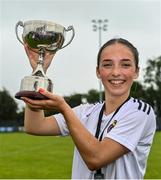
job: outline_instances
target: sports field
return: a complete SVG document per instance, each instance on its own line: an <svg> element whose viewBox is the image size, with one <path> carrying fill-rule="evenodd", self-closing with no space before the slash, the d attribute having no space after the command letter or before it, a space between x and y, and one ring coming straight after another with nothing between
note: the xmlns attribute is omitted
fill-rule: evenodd
<svg viewBox="0 0 161 180"><path fill-rule="evenodd" d="M71 175L71 170L73 151L73 144L71 138L67 137L48 137L34 136L28 135L24 133L1 133L0 136L0 179L60 179L70 179ZM147 172L145 178L149 178L153 179L157 178L161 178L161 132L157 132L154 141L153 145L148 162Z"/></svg>

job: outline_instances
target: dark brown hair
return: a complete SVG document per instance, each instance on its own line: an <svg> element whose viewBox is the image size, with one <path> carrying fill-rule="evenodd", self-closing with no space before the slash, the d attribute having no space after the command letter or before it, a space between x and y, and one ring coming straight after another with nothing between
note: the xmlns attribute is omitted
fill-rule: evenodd
<svg viewBox="0 0 161 180"><path fill-rule="evenodd" d="M130 49L133 54L135 62L136 69L138 69L139 59L139 55L138 51L128 40L121 38L115 38L113 39L112 39L106 42L100 49L97 56L97 65L99 68L100 61L100 57L103 50L105 48L108 46L118 43L122 44L126 46Z"/></svg>

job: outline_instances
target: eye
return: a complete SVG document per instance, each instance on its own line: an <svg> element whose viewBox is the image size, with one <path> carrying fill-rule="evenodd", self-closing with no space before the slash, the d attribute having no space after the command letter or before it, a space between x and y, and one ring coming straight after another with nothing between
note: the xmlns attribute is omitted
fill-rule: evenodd
<svg viewBox="0 0 161 180"><path fill-rule="evenodd" d="M132 66L131 65L130 63L123 63L122 66L123 67L127 68Z"/></svg>
<svg viewBox="0 0 161 180"><path fill-rule="evenodd" d="M105 62L107 63L102 63L102 67L107 67L105 68L112 67L112 63L110 62Z"/></svg>
<svg viewBox="0 0 161 180"><path fill-rule="evenodd" d="M104 67L108 66L106 67L111 66L112 66L112 64L110 63L103 64Z"/></svg>

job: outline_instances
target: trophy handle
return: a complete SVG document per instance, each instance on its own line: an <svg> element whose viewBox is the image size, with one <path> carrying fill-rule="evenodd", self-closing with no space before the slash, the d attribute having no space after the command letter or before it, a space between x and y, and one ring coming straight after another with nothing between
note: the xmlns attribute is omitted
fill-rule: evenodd
<svg viewBox="0 0 161 180"><path fill-rule="evenodd" d="M73 26L69 26L66 30L65 28L66 33L68 31L72 31L72 35L71 38L68 43L60 48L61 49L62 49L69 45L72 41L75 35L75 32Z"/></svg>
<svg viewBox="0 0 161 180"><path fill-rule="evenodd" d="M18 31L18 26L20 26L24 27L24 25L22 21L20 21L16 24L15 29L16 36L19 41L22 45L24 45L23 41L19 38Z"/></svg>

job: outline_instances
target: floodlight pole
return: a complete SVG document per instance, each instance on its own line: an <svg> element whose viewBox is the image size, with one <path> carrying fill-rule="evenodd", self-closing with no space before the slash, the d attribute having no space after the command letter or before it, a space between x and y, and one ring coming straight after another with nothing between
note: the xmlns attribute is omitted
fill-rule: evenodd
<svg viewBox="0 0 161 180"><path fill-rule="evenodd" d="M99 44L99 49L101 48L102 44L102 33L103 31L107 31L107 24L108 20L107 19L101 20L103 19L99 19L97 20L93 19L92 21L93 27L93 31L96 31L94 32L98 31L99 39L98 38ZM100 102L103 101L102 88L102 84L100 80L99 83L99 100Z"/></svg>

